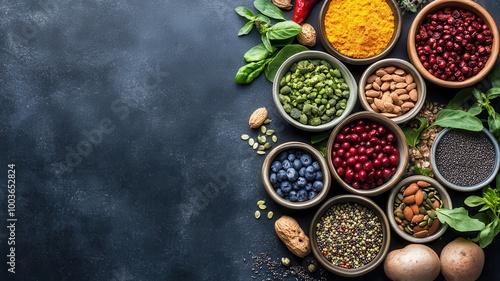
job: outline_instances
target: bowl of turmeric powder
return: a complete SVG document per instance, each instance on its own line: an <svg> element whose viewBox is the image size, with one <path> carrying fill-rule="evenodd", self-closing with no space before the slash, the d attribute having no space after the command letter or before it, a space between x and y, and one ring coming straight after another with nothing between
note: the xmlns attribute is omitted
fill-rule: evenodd
<svg viewBox="0 0 500 281"><path fill-rule="evenodd" d="M389 54L394 48L399 40L403 25L401 12L396 0L328 0L323 3L318 21L318 35L325 49L331 54L345 63L356 65L365 65L370 64L383 58Z"/></svg>

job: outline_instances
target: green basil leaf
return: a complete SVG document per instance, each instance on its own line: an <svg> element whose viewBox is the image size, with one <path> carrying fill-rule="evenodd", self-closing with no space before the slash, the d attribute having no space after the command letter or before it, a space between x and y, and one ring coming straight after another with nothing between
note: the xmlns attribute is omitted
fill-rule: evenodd
<svg viewBox="0 0 500 281"><path fill-rule="evenodd" d="M500 88L500 67L496 67L491 76L491 79L492 87L496 88Z"/></svg>
<svg viewBox="0 0 500 281"><path fill-rule="evenodd" d="M236 83L241 84L248 84L252 82L264 69L268 61L269 60L261 60L263 61L253 62L249 63L239 68L239 69L234 79Z"/></svg>
<svg viewBox="0 0 500 281"><path fill-rule="evenodd" d="M483 95L482 95L483 93L479 90L475 88L472 88L472 93L474 97L475 97L477 101L481 103L484 102L483 99Z"/></svg>
<svg viewBox="0 0 500 281"><path fill-rule="evenodd" d="M452 128L463 129L471 131L480 131L483 129L483 125L480 119L462 110L444 109L439 111L436 117L435 122L430 126L434 126L438 125L442 127L447 127Z"/></svg>
<svg viewBox="0 0 500 281"><path fill-rule="evenodd" d="M466 101L472 96L472 89L471 87L460 90L450 101L449 101L446 107L446 109L461 109Z"/></svg>
<svg viewBox="0 0 500 281"><path fill-rule="evenodd" d="M238 36L242 36L247 34L251 32L253 28L254 24L254 22L253 21L249 21L239 30L238 35Z"/></svg>
<svg viewBox="0 0 500 281"><path fill-rule="evenodd" d="M470 195L472 196L467 197L464 201L465 204L470 207L476 207L485 204L484 200L482 197L474 195Z"/></svg>
<svg viewBox="0 0 500 281"><path fill-rule="evenodd" d="M444 208L436 209L436 211L438 218L441 222L446 223L451 227L456 230L462 232L474 231L478 231L482 230L485 226L485 224L479 220L470 217L467 210L462 207L458 207L460 208L446 209Z"/></svg>
<svg viewBox="0 0 500 281"><path fill-rule="evenodd" d="M252 21L255 19L255 16L253 12L249 9L243 6L239 6L235 8L236 14L237 12L240 16L244 17L249 20Z"/></svg>
<svg viewBox="0 0 500 281"><path fill-rule="evenodd" d="M416 147L416 146L420 140L419 137L421 132L426 128L428 123L426 119L422 117L416 117L417 120L420 121L420 126L415 131L412 127L407 126L403 128L403 131L406 137L408 145L411 147Z"/></svg>
<svg viewBox="0 0 500 281"><path fill-rule="evenodd" d="M289 58L291 56L297 53L308 50L308 48L302 45L298 44L292 44L284 47L280 50L267 66L265 72L266 77L269 81L273 82L276 74L278 70L285 60Z"/></svg>
<svg viewBox="0 0 500 281"><path fill-rule="evenodd" d="M431 173L430 169L426 168L422 168L415 165L414 168L414 170L416 174L430 177L432 176L432 171Z"/></svg>
<svg viewBox="0 0 500 281"><path fill-rule="evenodd" d="M472 115L475 116L480 115L483 109L481 104L477 102L471 106L467 112Z"/></svg>
<svg viewBox="0 0 500 281"><path fill-rule="evenodd" d="M260 44L255 46L248 50L243 56L245 61L249 62L253 62L262 60L268 57L268 56L273 53L268 50L267 49L263 43ZM273 46L273 50L276 50L275 46L274 48Z"/></svg>
<svg viewBox="0 0 500 281"><path fill-rule="evenodd" d="M279 20L285 20L285 17L283 12L275 5L271 2L267 0L255 0L254 3L254 7L263 14L271 18Z"/></svg>
<svg viewBox="0 0 500 281"><path fill-rule="evenodd" d="M259 13L256 17L256 21L259 21L267 24L271 24L271 20L269 18L264 15L260 14Z"/></svg>
<svg viewBox="0 0 500 281"><path fill-rule="evenodd" d="M473 218L478 220L484 223L484 224L488 224L490 220L490 217L484 212L480 212L476 213L473 217Z"/></svg>
<svg viewBox="0 0 500 281"><path fill-rule="evenodd" d="M311 135L311 144L315 144L323 141L328 139L330 137L331 133L331 131L325 131L327 132L323 132L314 134Z"/></svg>
<svg viewBox="0 0 500 281"><path fill-rule="evenodd" d="M488 118L488 123L489 131L495 136L497 140L500 139L500 114L496 112L494 112L493 115L489 115Z"/></svg>
<svg viewBox="0 0 500 281"><path fill-rule="evenodd" d="M480 231L479 236L479 245L482 249L489 245L493 241L494 237L498 234L497 229L498 231L498 220L496 219L490 223L483 229Z"/></svg>
<svg viewBox="0 0 500 281"><path fill-rule="evenodd" d="M302 27L298 24L290 20L286 20L288 21L279 22L274 25L270 28L269 29L267 33L270 40L280 40L289 38L295 36L301 32L302 31Z"/></svg>
<svg viewBox="0 0 500 281"><path fill-rule="evenodd" d="M269 52L273 52L273 46L272 46L267 33L263 34L261 34L261 40L264 45Z"/></svg>
<svg viewBox="0 0 500 281"><path fill-rule="evenodd" d="M491 100L492 99L496 98L500 96L500 87L494 87L487 90L486 94L487 98Z"/></svg>

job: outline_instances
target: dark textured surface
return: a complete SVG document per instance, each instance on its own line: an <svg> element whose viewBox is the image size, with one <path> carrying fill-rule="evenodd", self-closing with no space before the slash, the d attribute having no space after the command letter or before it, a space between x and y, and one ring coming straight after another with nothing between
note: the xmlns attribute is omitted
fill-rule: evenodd
<svg viewBox="0 0 500 281"><path fill-rule="evenodd" d="M276 218L283 214L294 215L306 230L315 210L304 212L289 211L271 202L260 183L260 167L263 161L239 138L242 133L251 133L247 123L248 117L256 107L267 106L280 143L291 140L309 141L309 135L281 122L272 104L270 83L261 76L249 86L239 86L233 82L234 73L243 63L242 54L260 41L256 34L238 38L236 34L245 21L233 11L237 5L252 7L252 1L126 1L88 0L5 1L0 2L0 183L0 280L65 280L242 280L265 279L265 268L255 275L251 258L263 252L274 259L291 255L274 233L272 220L253 218L257 200L265 199ZM16 275L7 273L7 166L10 162L16 166ZM496 272L498 240L486 250L486 264L481 280L499 279ZM413 15L406 14L402 38L390 57L406 58L406 33ZM431 86L429 96L438 100L449 97L455 92ZM498 1L478 1L492 13L498 22ZM458 233L450 232L441 240L430 244L437 252ZM384 270L380 267L360 280L385 280ZM317 4L308 20L316 27ZM357 79L365 67L350 66ZM407 244L394 236L392 249ZM456 202L463 202L464 195L453 193ZM385 207L385 194L375 199ZM327 275L332 280L341 280L339 276ZM332 195L343 192L333 188ZM294 264L300 263L300 259L291 259ZM323 50L319 43L314 49Z"/></svg>

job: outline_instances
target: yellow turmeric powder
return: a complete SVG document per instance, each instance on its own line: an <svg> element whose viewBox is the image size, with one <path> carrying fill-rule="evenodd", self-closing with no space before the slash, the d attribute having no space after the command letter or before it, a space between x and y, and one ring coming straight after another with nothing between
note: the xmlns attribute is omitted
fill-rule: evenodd
<svg viewBox="0 0 500 281"><path fill-rule="evenodd" d="M325 32L328 40L337 51L344 55L354 58L367 58L381 53L387 46L392 37L395 30L395 22L394 15L386 0L332 0L330 3L324 19Z"/></svg>

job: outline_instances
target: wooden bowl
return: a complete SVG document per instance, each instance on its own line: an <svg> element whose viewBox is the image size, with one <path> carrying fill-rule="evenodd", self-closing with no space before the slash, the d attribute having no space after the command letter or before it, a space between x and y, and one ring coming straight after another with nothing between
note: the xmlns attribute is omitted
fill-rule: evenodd
<svg viewBox="0 0 500 281"><path fill-rule="evenodd" d="M477 83L487 76L494 66L497 60L500 47L499 32L494 19L482 6L472 1L454 0L437 0L430 3L421 10L416 16L409 30L407 41L407 52L411 62L424 78L437 85L449 88L465 88ZM424 21L427 14L435 12L445 8L457 8L467 10L472 12L483 19L485 23L489 28L493 37L493 41L490 55L483 69L475 75L468 78L463 81L451 81L439 79L428 72L424 67L420 60L416 50L416 46L415 37L419 27Z"/></svg>

